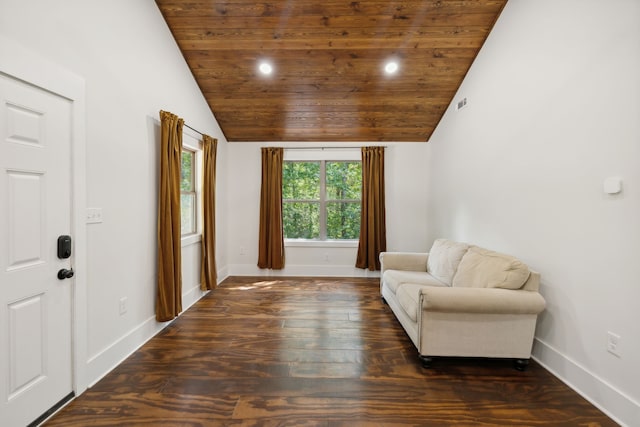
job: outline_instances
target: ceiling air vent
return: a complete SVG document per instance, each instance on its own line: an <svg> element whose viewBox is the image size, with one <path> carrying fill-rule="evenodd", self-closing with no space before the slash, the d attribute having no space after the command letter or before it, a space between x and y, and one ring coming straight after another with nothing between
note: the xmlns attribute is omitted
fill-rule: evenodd
<svg viewBox="0 0 640 427"><path fill-rule="evenodd" d="M456 106L456 110L460 110L467 105L467 98L465 97L457 102Z"/></svg>

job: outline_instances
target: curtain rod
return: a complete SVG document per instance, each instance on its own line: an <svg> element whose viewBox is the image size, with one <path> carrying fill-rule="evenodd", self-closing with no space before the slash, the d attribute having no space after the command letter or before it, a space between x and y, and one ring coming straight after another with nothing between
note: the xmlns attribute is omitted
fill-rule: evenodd
<svg viewBox="0 0 640 427"><path fill-rule="evenodd" d="M205 134L190 126L185 123L184 122L184 126L199 134L204 136Z"/></svg>

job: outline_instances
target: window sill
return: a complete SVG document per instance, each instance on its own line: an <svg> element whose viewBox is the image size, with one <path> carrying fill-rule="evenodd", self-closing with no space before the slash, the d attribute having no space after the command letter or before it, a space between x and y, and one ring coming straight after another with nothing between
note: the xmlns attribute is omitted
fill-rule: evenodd
<svg viewBox="0 0 640 427"><path fill-rule="evenodd" d="M284 243L286 247L321 247L344 248L349 248L358 247L358 240L316 240L294 239L285 239Z"/></svg>
<svg viewBox="0 0 640 427"><path fill-rule="evenodd" d="M181 237L181 247L189 246L197 243L201 242L201 234L189 234Z"/></svg>

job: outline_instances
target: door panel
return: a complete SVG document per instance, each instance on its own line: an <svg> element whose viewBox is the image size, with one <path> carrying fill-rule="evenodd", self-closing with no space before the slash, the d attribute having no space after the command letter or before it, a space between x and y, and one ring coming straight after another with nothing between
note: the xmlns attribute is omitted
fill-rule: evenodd
<svg viewBox="0 0 640 427"><path fill-rule="evenodd" d="M23 390L33 387L36 382L45 379L44 360L45 352L43 342L44 336L43 332L46 326L44 322L44 312L43 295L41 294L9 304L9 340L11 352L9 360L9 370L11 374L9 396L9 402Z"/></svg>
<svg viewBox="0 0 640 427"><path fill-rule="evenodd" d="M8 203L6 207L8 211L8 239L7 243L9 255L8 270L32 266L44 262L43 257L46 242L42 227L45 220L43 217L42 198L44 191L43 185L44 177L43 173L8 170L7 173Z"/></svg>
<svg viewBox="0 0 640 427"><path fill-rule="evenodd" d="M7 125L7 142L12 142L36 145L41 145L44 140L44 133L45 127L42 112L15 105L8 102L6 103Z"/></svg>
<svg viewBox="0 0 640 427"><path fill-rule="evenodd" d="M72 258L63 260L57 258L56 250L57 236L71 233L71 101L0 73L0 419L6 426L24 426L36 419L72 391L71 302L72 280L57 280L57 270L70 267Z"/></svg>

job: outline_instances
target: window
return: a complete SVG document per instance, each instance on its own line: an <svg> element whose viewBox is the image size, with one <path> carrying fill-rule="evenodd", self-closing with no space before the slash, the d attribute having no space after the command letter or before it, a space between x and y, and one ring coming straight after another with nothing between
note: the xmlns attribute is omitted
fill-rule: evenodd
<svg viewBox="0 0 640 427"><path fill-rule="evenodd" d="M188 149L183 149L181 159L181 177L180 186L181 196L180 200L181 214L181 236L197 233L197 219L196 215L197 211L196 173L195 167L196 165L196 152Z"/></svg>
<svg viewBox="0 0 640 427"><path fill-rule="evenodd" d="M316 161L285 161L283 168L283 218L285 239L327 240L354 240L359 238L361 201L361 161L348 161L318 160Z"/></svg>

